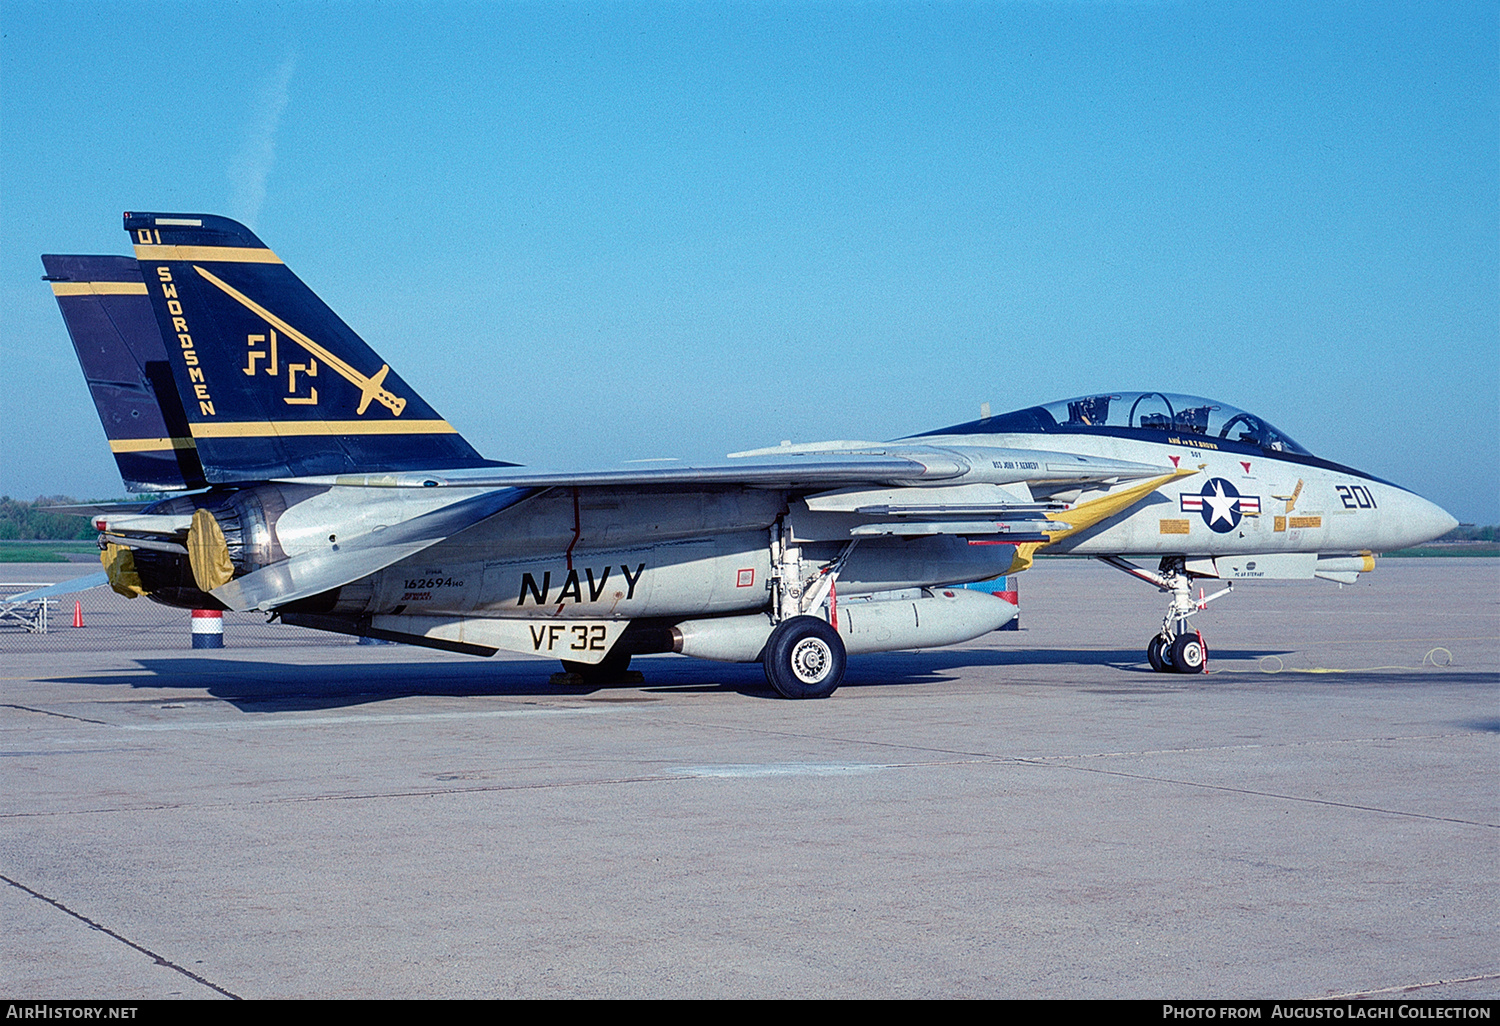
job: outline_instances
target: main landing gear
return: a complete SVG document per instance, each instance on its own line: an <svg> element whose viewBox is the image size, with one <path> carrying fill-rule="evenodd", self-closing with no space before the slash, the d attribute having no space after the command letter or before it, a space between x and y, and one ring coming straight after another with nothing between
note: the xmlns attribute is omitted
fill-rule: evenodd
<svg viewBox="0 0 1500 1026"><path fill-rule="evenodd" d="M562 659L563 672L552 674L549 682L555 686L596 686L644 683L644 676L640 672L628 670L632 654L617 650L612 651L598 664L586 664Z"/></svg>
<svg viewBox="0 0 1500 1026"><path fill-rule="evenodd" d="M815 575L804 580L801 575L801 550L779 520L770 530L772 617L775 624L761 655L766 680L780 696L790 699L816 699L830 697L841 683L847 662L845 645L837 629L837 601L835 587L837 579L858 541L848 542L833 561L820 567ZM823 607L826 599L829 619L811 614Z"/></svg>
<svg viewBox="0 0 1500 1026"><path fill-rule="evenodd" d="M1191 577L1187 571L1183 557L1163 557L1158 573L1138 567L1119 557L1098 557L1104 562L1151 584L1171 595L1169 607L1159 632L1151 638L1146 647L1147 660L1155 672L1173 672L1193 674L1206 672L1207 648L1201 633L1191 626L1189 618L1206 607L1207 603L1233 591L1231 582L1224 589L1212 595L1194 600L1191 594Z"/></svg>
<svg viewBox="0 0 1500 1026"><path fill-rule="evenodd" d="M826 698L836 690L842 679L846 663L845 646L837 631L827 622L815 616L801 615L784 620L773 629L767 641L763 657L763 667L767 681L783 697L791 699Z"/></svg>

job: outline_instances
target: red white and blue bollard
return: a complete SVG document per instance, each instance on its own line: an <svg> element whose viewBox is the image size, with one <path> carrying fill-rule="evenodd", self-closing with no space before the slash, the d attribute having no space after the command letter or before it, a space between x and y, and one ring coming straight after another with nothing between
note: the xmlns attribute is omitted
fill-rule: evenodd
<svg viewBox="0 0 1500 1026"><path fill-rule="evenodd" d="M1019 607L1018 591L1014 577L1007 577L995 582L1003 585L1002 589L991 592L997 597ZM1019 611L1016 616L997 629L1005 631L1019 631Z"/></svg>
<svg viewBox="0 0 1500 1026"><path fill-rule="evenodd" d="M191 611L192 649L223 648L223 629L222 610L202 610Z"/></svg>
<svg viewBox="0 0 1500 1026"><path fill-rule="evenodd" d="M1001 577L983 581L973 582L963 586L967 589L979 591L992 595L1019 608L1019 599L1014 577ZM1017 615L995 630L1012 631L1019 630L1019 610Z"/></svg>

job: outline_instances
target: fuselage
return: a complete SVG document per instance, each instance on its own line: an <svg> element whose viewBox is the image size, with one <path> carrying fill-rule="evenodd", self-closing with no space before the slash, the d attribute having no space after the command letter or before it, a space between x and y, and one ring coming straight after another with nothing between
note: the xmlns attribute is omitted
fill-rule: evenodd
<svg viewBox="0 0 1500 1026"><path fill-rule="evenodd" d="M629 620L724 616L770 608L776 559L793 562L809 582L839 558L838 593L852 597L987 579L1025 566L1030 552L1003 530L979 538L954 531L912 536L909 517L874 512L900 501L961 506L1048 503L1063 510L1029 550L1099 556L1205 558L1303 552L1331 558L1361 556L1414 544L1450 530L1454 519L1432 503L1394 484L1311 455L1261 420L1211 401L1152 393L1125 393L1133 406L1128 424L1060 422L1049 410L1105 407L1099 397L1054 404L888 443L889 448L969 468L945 485L814 491L733 485L587 486L517 489L495 514L434 545L296 606L299 611L345 616L457 616ZM213 511L228 531L237 576L290 558L338 554L341 539L374 538L389 527L486 492L481 488L420 489L271 483L223 493ZM1073 454L1163 469L1158 484L1098 521L1070 529L1068 509L1085 509L1115 495L1120 482L1042 482L1044 467L1003 468L997 457L1030 451ZM1187 403L1188 417L1140 413L1142 399ZM159 586L146 589L160 599L193 606L205 599L190 587L178 594ZM188 516L209 497L169 499L156 512ZM893 534L850 541L872 522L886 524ZM168 558L141 552L137 563L166 565Z"/></svg>
<svg viewBox="0 0 1500 1026"><path fill-rule="evenodd" d="M771 602L772 552L769 535L798 498L786 491L748 488L578 488L553 488L531 496L474 528L341 589L324 611L341 614L452 615L626 619L713 616L767 609ZM973 546L960 537L931 537L911 539L876 538L859 545L838 580L841 594L853 596L980 579L1004 572L1013 563L1013 546ZM810 573L837 555L840 543L798 538L788 531Z"/></svg>

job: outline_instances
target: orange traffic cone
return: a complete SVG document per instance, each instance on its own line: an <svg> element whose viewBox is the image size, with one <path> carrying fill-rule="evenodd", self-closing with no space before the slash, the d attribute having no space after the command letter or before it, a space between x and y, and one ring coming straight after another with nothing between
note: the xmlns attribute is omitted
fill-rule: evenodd
<svg viewBox="0 0 1500 1026"><path fill-rule="evenodd" d="M80 600L75 600L75 607L72 626L75 628L80 628L84 627Z"/></svg>

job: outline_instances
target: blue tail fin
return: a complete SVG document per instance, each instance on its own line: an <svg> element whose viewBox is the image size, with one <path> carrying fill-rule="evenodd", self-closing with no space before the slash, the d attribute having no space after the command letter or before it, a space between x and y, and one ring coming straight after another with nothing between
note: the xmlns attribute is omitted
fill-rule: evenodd
<svg viewBox="0 0 1500 1026"><path fill-rule="evenodd" d="M174 385L166 351L136 260L118 256L42 255L42 261L126 487L133 491L158 491L202 488L206 483L180 397Z"/></svg>
<svg viewBox="0 0 1500 1026"><path fill-rule="evenodd" d="M169 357L169 361L207 479L216 483L344 473L439 469L494 465L484 459L247 228L228 218L196 214L126 213L124 219Z"/></svg>

